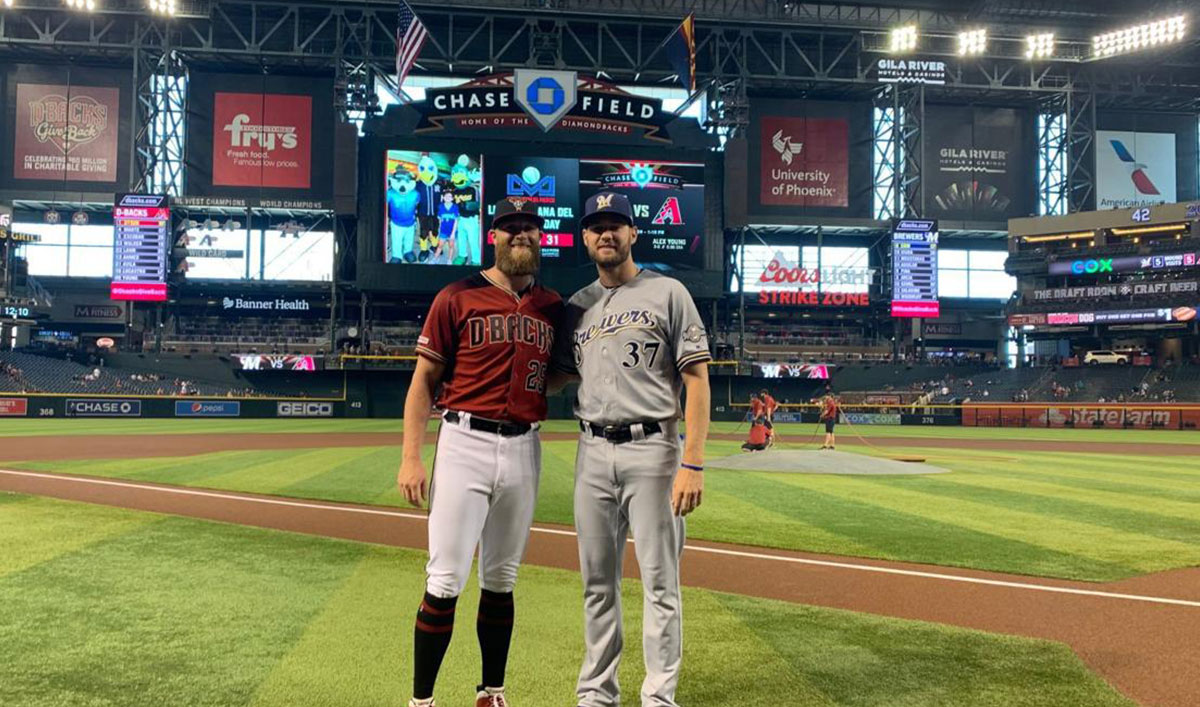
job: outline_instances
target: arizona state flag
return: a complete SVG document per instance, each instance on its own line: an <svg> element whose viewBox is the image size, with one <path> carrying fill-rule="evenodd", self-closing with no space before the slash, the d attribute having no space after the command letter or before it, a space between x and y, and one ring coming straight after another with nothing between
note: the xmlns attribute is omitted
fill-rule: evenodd
<svg viewBox="0 0 1200 707"><path fill-rule="evenodd" d="M696 88L695 34L694 15L689 14L683 21L679 27L667 40L665 48L667 57L684 88L688 90L690 94L695 92Z"/></svg>

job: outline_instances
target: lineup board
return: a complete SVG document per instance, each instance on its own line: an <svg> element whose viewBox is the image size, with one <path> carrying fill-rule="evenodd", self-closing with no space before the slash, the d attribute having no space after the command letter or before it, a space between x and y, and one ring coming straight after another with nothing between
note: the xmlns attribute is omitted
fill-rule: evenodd
<svg viewBox="0 0 1200 707"><path fill-rule="evenodd" d="M938 318L940 311L937 282L938 272L938 224L936 220L901 219L893 222L892 239L893 288L891 310L892 317L917 318Z"/></svg>
<svg viewBox="0 0 1200 707"><path fill-rule="evenodd" d="M170 214L165 195L122 194L117 197L113 214L114 231L113 276L109 297L114 300L137 301L164 301L168 298L166 281L170 230Z"/></svg>

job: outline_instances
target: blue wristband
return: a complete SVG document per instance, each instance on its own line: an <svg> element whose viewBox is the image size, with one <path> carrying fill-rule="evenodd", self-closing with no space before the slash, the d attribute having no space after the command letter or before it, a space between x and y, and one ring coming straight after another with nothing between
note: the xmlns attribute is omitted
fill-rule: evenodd
<svg viewBox="0 0 1200 707"><path fill-rule="evenodd" d="M680 466L683 468L698 472L703 472L705 467L693 465L685 463L681 463Z"/></svg>

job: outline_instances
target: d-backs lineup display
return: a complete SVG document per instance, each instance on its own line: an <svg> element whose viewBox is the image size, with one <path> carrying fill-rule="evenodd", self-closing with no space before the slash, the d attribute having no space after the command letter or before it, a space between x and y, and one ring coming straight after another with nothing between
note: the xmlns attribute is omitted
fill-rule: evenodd
<svg viewBox="0 0 1200 707"><path fill-rule="evenodd" d="M443 289L435 298L418 341L418 363L405 403L404 451L397 482L409 503L429 502L427 585L414 622L412 707L433 706L436 678L451 641L458 599L467 582L477 546L480 595L476 626L482 661L476 707L507 707L505 676L515 614L513 589L532 523L541 466L539 423L546 415L546 393L574 380L580 383L574 409L581 429L576 462L575 515L584 592L585 636L576 696L579 707L617 707L621 702L617 673L623 641L619 595L625 539L632 532L646 597L643 633L646 676L641 689L641 705L673 707L682 658L682 619L678 570L685 537L684 517L700 505L703 487L703 444L709 424L708 343L705 327L687 290L677 281L639 267L631 257L639 236L630 200L620 193L602 191L589 196L581 223L583 240L599 278L564 303L559 295L537 283L545 223L532 200L510 196L496 203L487 239L495 245L495 265ZM442 413L430 483L420 454L427 422L435 403ZM679 403L686 388L686 411Z"/></svg>

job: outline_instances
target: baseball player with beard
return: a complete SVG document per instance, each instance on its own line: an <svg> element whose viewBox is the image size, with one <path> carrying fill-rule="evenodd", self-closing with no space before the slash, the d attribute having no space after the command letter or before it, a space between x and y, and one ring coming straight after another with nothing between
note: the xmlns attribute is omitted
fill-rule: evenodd
<svg viewBox="0 0 1200 707"><path fill-rule="evenodd" d="M643 642L646 674L641 691L642 707L677 707L675 695L682 658L682 621L679 571L684 539L684 516L700 505L703 486L703 447L709 423L708 345L704 326L688 290L678 281L637 267L630 254L638 236L629 202L624 195L604 191L588 199L582 224L584 241L600 278L571 297L554 356L555 372L552 389L572 375L580 378L575 410L581 429L576 461L574 511L584 589L586 651L576 689L580 707L617 707L621 704L617 673L623 645L620 586L626 536L631 530L644 589ZM681 446L678 419L685 417L687 441ZM686 416L680 408L681 389L686 388Z"/></svg>
<svg viewBox="0 0 1200 707"><path fill-rule="evenodd" d="M514 617L513 588L532 523L541 464L538 424L546 415L546 373L563 304L558 294L539 285L534 278L539 266L542 219L528 200L512 198L497 203L491 231L497 249L495 266L444 288L435 298L417 344L418 362L405 403L403 460L396 480L407 501L418 506L426 497L426 471L419 456L436 388L443 385L437 403L444 412L439 430L429 502L427 581L414 632L414 687L409 707L432 707L435 681L452 635L457 599L465 586L478 545L481 595L476 628L482 656L482 678L477 689L476 707L508 707L503 688Z"/></svg>

